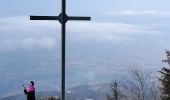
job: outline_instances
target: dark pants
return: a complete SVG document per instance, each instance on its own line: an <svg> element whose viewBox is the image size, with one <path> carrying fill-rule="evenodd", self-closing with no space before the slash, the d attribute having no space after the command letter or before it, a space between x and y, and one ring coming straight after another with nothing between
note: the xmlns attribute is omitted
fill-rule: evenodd
<svg viewBox="0 0 170 100"><path fill-rule="evenodd" d="M27 100L35 100L35 92L29 92L26 90L24 90L25 95L27 95Z"/></svg>
<svg viewBox="0 0 170 100"><path fill-rule="evenodd" d="M35 100L35 93L30 93L28 92L27 96L27 100Z"/></svg>

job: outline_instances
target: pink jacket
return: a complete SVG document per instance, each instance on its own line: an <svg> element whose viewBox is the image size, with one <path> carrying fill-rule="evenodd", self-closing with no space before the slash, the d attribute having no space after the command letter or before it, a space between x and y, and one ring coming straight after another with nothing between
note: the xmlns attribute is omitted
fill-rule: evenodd
<svg viewBox="0 0 170 100"><path fill-rule="evenodd" d="M35 87L31 85L28 87L28 92L35 92Z"/></svg>

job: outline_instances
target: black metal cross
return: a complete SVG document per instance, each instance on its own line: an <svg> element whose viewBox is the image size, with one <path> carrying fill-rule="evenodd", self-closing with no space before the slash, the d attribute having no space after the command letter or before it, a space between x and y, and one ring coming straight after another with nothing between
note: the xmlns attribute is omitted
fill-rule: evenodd
<svg viewBox="0 0 170 100"><path fill-rule="evenodd" d="M61 41L61 50L62 48L61 52L62 50L61 55L61 72L62 70L61 79L62 77L61 86L61 92L62 96L61 100L65 100L65 35L66 37L65 32L66 32L65 30L66 26L66 22L69 20L91 20L91 17L83 17L71 16L67 16L66 11L66 0L62 0L62 4L61 8L62 6L61 13L60 12L59 16L30 16L30 20L58 20L61 24L62 29L61 32L62 33L61 38L62 38Z"/></svg>

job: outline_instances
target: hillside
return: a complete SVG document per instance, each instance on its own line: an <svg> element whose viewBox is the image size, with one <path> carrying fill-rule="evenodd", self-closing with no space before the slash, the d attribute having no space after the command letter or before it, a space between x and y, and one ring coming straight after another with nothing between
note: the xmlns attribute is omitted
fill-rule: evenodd
<svg viewBox="0 0 170 100"><path fill-rule="evenodd" d="M99 100L104 100L108 89L108 85L106 84L99 84L95 85L87 85L74 87L69 89L69 90L66 95L66 100L84 100L88 99ZM36 94L36 98L43 98L43 100L47 100L47 97L54 96L59 96L60 94L60 92L54 91L45 91L43 92L37 92ZM8 96L10 97L1 98L0 100L26 100L26 96L23 94L18 94L20 95Z"/></svg>

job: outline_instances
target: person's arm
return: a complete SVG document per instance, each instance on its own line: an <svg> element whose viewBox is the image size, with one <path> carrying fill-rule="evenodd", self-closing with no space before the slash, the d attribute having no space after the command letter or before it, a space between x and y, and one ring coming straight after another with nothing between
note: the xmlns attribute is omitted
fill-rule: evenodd
<svg viewBox="0 0 170 100"><path fill-rule="evenodd" d="M28 94L28 91L24 89L25 96L26 95Z"/></svg>
<svg viewBox="0 0 170 100"><path fill-rule="evenodd" d="M27 96L28 92L25 87L23 84L25 96L26 94Z"/></svg>

